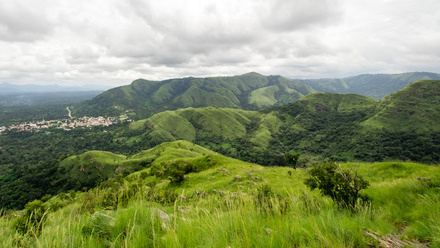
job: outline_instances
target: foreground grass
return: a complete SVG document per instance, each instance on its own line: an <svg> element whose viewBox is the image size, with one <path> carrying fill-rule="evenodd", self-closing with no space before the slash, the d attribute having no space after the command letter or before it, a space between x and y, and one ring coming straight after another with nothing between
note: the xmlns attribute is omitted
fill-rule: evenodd
<svg viewBox="0 0 440 248"><path fill-rule="evenodd" d="M56 196L47 202L47 217L40 235L31 231L23 235L16 232L13 226L17 213L5 213L0 220L0 247L7 247L380 247L378 241L364 234L364 227L381 235L391 234L403 240L415 240L433 247L440 247L440 190L436 181L440 178L440 171L438 167L407 163L343 164L342 167L357 168L359 174L372 184L364 193L372 198L371 204L364 205L353 211L338 208L330 198L321 196L317 191L311 192L302 183L307 176L304 169L295 170L275 167L268 168L210 154L213 167L197 173L189 173L181 184L174 184L167 180L146 175L147 170L132 174L124 179L120 178L104 187L97 188L88 192L78 192ZM270 186L268 191L262 190L264 185Z"/></svg>

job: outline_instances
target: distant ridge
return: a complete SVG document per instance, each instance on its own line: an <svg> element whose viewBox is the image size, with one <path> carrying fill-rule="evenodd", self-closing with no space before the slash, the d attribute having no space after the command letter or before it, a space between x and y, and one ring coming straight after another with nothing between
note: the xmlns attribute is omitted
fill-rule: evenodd
<svg viewBox="0 0 440 248"><path fill-rule="evenodd" d="M337 79L321 79L299 80L297 81L311 86L318 92L341 93L351 93L363 95L380 100L384 97L394 92L403 88L413 82L420 80L440 80L440 74L428 72L407 72L409 73L393 74L364 74L356 76Z"/></svg>
<svg viewBox="0 0 440 248"><path fill-rule="evenodd" d="M256 110L273 106L278 106L295 101L307 94L315 92L312 87L281 76L264 76L255 72L252 72L238 76L222 77L196 78L190 77L186 78L172 79L161 81L150 81L142 79L135 80L132 84L111 89L101 94L90 101L87 102L76 111L85 115L117 115L127 110L132 110L136 114L137 118L144 117L167 110L175 110L180 108L213 106L218 107L238 108L250 110Z"/></svg>
<svg viewBox="0 0 440 248"><path fill-rule="evenodd" d="M440 79L440 74L425 72L413 72L398 74L368 74L338 79L291 79L280 76L264 76L255 72L251 72L242 75L226 77L219 77L197 78L192 77L172 79L160 81L151 81L143 79L135 80L129 85L113 88L88 101L76 110L81 115L118 115L126 111L130 111L136 119L146 118L163 111L192 107L205 107L212 106L216 107L239 108L247 110L259 110L265 108L277 106L293 102L308 94L316 92L343 93L359 94L380 100L387 95L401 89L414 81L432 79Z"/></svg>

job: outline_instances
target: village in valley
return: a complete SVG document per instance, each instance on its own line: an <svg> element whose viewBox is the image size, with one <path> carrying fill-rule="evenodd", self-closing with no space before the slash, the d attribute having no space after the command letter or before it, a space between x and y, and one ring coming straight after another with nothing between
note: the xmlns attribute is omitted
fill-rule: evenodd
<svg viewBox="0 0 440 248"><path fill-rule="evenodd" d="M0 134L5 131L17 130L18 131L39 131L42 129L46 129L53 128L62 129L68 131L77 128L89 128L93 126L109 126L114 124L120 121L132 121L125 115L118 117L101 117L103 116L96 117L88 117L86 116L79 118L72 117L69 109L67 108L69 115L69 119L55 120L43 120L36 122L27 122L13 125L9 126L4 126L0 127Z"/></svg>

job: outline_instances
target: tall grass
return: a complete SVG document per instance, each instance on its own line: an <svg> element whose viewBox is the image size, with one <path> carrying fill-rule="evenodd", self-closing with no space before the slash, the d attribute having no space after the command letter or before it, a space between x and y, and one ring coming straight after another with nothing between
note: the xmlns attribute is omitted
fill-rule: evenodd
<svg viewBox="0 0 440 248"><path fill-rule="evenodd" d="M22 235L13 230L14 214L20 213L4 213L0 220L0 246L5 247L196 247L374 247L378 245L377 241L365 235L363 228L371 229L381 235L392 234L403 239L412 240L429 243L430 247L440 247L440 189L435 185L423 184L410 174L403 176L391 176L386 180L378 181L372 180L372 185L366 192L372 199L371 203L358 206L355 210L340 209L329 197L323 197L316 191L310 191L303 187L282 187L280 182L270 184L266 187L262 184L258 187L224 191L201 191L190 196L187 192L194 192L200 187L199 183L195 184L187 183L180 185L186 187L179 191L179 187L163 183L155 190L165 190L176 189L179 196L173 202L159 201L157 197L167 197L158 195L153 197L146 185L152 178L133 177L128 181L124 181L118 193L130 188L132 192L126 203L119 201L117 207L109 209L100 203L109 189L97 189L87 192L77 193L75 199L68 199L64 207L49 212L40 235ZM267 178L275 172L276 168L258 171L258 176ZM289 180L296 177L287 175L286 170L279 168ZM56 196L47 203L59 201ZM283 175L272 175L279 180ZM301 176L304 172L293 172ZM365 169L362 164L359 171Z"/></svg>

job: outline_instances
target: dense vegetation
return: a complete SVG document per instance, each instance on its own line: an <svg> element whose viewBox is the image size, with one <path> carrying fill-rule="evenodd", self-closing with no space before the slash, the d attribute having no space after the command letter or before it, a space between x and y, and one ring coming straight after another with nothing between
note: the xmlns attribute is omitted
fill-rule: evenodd
<svg viewBox="0 0 440 248"><path fill-rule="evenodd" d="M145 141L155 144L182 139L194 142L232 157L265 165L283 165L283 152L293 152L318 156L332 160L358 160L365 161L404 160L420 161L428 163L438 163L440 156L438 148L440 144L438 139L440 132L436 123L439 119L440 109L439 81L418 81L379 101L359 95L347 94L316 93L307 95L296 102L260 112L208 107L195 109L191 108L163 112L133 123L119 136L122 140L143 147Z"/></svg>
<svg viewBox="0 0 440 248"><path fill-rule="evenodd" d="M440 163L440 131L436 122L440 113L439 81L421 81L412 84L380 101L354 94L341 94L319 93L310 94L293 103L279 107L258 112L214 107L182 109L162 112L144 120L112 126L108 128L78 129L67 132L59 130L32 133L8 132L0 135L0 192L2 196L1 206L9 208L22 208L26 202L43 196L69 190L95 186L108 176L101 177L98 170L87 180L75 180L66 176L70 171L63 171L60 166L62 159L71 155L78 155L79 162L84 155L79 155L92 150L108 151L119 154L115 161L168 141L185 140L193 142L228 156L263 165L285 165L284 153L302 154L297 166L302 166L312 159L331 161L379 161L390 160ZM119 166L114 165L114 170Z"/></svg>
<svg viewBox="0 0 440 248"><path fill-rule="evenodd" d="M66 131L53 128L38 132L7 131L0 134L0 247L146 247L253 247L360 247L397 246L440 247L439 206L440 171L438 167L405 162L359 163L335 163L329 161L415 161L434 164L440 163L440 81L428 80L415 82L379 101L365 96L350 94L313 93L302 97L296 102L278 106L304 94L311 88L277 76L264 77L255 73L235 77L198 79L191 78L158 82L135 81L132 85L108 91L78 108L78 112L95 110L114 115L127 110L137 117L149 117L130 123ZM33 107L2 104L3 124L65 115L67 103L55 99ZM404 81L423 74L399 75L397 80ZM211 105L203 108L176 108ZM52 111L45 114L43 105ZM240 94L231 95L237 87Z"/></svg>
<svg viewBox="0 0 440 248"><path fill-rule="evenodd" d="M238 76L228 77L198 78L191 78L173 79L162 81L151 81L140 79L136 80L130 85L115 88L107 91L87 102L75 111L81 115L118 115L127 110L134 111L134 115L136 119L141 119L166 110L175 110L179 108L198 107L205 107L209 106L235 108L248 109L260 109L266 107L281 105L287 103L297 100L301 97L315 91L311 87L280 76L264 76L257 73L249 73Z"/></svg>
<svg viewBox="0 0 440 248"><path fill-rule="evenodd" d="M163 111L192 107L206 107L210 106L232 108L239 108L249 110L257 110L274 106L278 106L296 101L303 96L313 92L350 93L360 94L377 99L381 99L387 95L401 89L414 81L432 79L440 80L440 74L419 72L399 74L359 75L360 76L338 79L311 79L303 80L286 78L279 76L264 76L253 72L237 76L228 77L194 78L193 77L160 81L152 81L141 79L136 80L129 85L115 88L105 92L84 104L76 110L78 115L112 115L116 116L126 111L130 111L133 119L142 119Z"/></svg>
<svg viewBox="0 0 440 248"><path fill-rule="evenodd" d="M52 129L46 132L22 132L14 131L0 135L0 199L1 207L14 208L21 208L29 201L43 196L46 194L55 194L61 191L73 189L64 187L65 183L58 182L65 174L59 166L59 162L70 155L79 154L96 149L117 152L129 153L129 149L125 144L113 140L112 132L121 126L111 126L113 127L104 131L101 127L96 127L92 129L76 129L68 132L62 130ZM91 185L87 184L82 187Z"/></svg>
<svg viewBox="0 0 440 248"><path fill-rule="evenodd" d="M440 243L440 216L437 211L440 206L439 190L440 168L412 163L379 163L341 164L339 168L346 170L352 169L370 183L370 187L360 190L371 200L352 209L342 207L317 191L310 191L304 183L309 177L307 168L294 170L286 167L264 167L228 158L187 142L178 141L164 144L152 150L131 157L136 159L159 155L142 170L125 177L121 175L104 182L100 186L85 192L74 191L30 202L22 213L5 211L0 219L0 244L4 247L28 246L53 247L250 247L375 247L391 246L438 247ZM170 168L193 168L184 172L183 181L177 182L169 177Z"/></svg>

